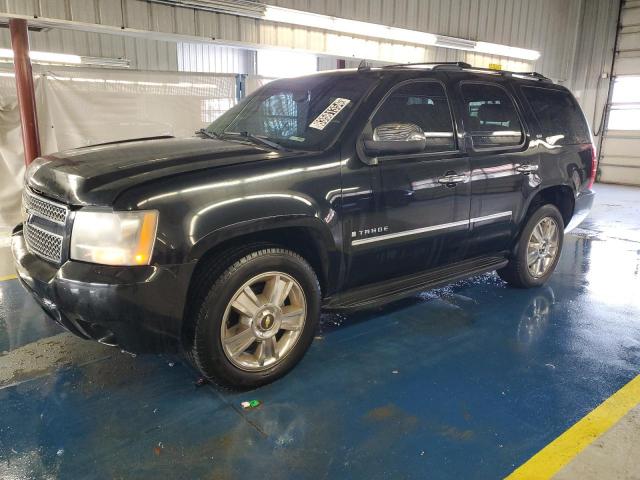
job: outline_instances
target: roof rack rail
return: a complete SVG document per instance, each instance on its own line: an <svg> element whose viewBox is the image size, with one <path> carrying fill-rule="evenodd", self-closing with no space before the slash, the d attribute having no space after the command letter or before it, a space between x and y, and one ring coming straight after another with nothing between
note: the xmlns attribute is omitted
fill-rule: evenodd
<svg viewBox="0 0 640 480"><path fill-rule="evenodd" d="M414 63L392 64L383 66L382 68L409 68L417 66L433 66L434 69L440 66L450 66L462 68L473 68L470 64L463 62L458 61L456 62L418 62Z"/></svg>
<svg viewBox="0 0 640 480"><path fill-rule="evenodd" d="M542 82L553 83L553 81L547 77L537 72L517 72L505 70L501 70L479 67L475 67L465 62L458 61L456 62L424 62L387 65L381 68L399 68L419 66L432 66L432 70L470 70L486 72L513 77L529 78L533 80L537 80Z"/></svg>
<svg viewBox="0 0 640 480"><path fill-rule="evenodd" d="M537 79L543 81L547 81L552 82L552 80L545 76L537 72L533 71L534 72L507 72L512 75L529 76Z"/></svg>
<svg viewBox="0 0 640 480"><path fill-rule="evenodd" d="M474 68L469 64L465 62L441 62L433 67L433 70L459 69L469 69Z"/></svg>
<svg viewBox="0 0 640 480"><path fill-rule="evenodd" d="M522 72L503 70L497 70L488 68L478 67L470 67L469 69L477 71L489 72L494 73L501 74L506 76L525 77L531 77L531 79L539 80L540 81L553 83L553 81L547 77L537 72Z"/></svg>

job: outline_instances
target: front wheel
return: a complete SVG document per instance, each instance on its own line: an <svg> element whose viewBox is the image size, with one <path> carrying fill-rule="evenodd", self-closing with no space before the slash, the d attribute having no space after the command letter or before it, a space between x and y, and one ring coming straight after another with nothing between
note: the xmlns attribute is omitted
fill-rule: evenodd
<svg viewBox="0 0 640 480"><path fill-rule="evenodd" d="M564 233L564 221L559 211L555 206L548 204L540 207L530 216L522 232L513 257L507 266L502 269L498 270L498 275L505 281L511 285L520 288L529 288L543 285L552 274L555 269L559 259L563 243Z"/></svg>
<svg viewBox="0 0 640 480"><path fill-rule="evenodd" d="M256 387L273 381L286 373L298 363L312 342L319 317L320 303L320 290L316 276L310 265L296 253L281 248L264 248L244 256L233 263L212 283L197 312L191 357L205 377L223 386L243 389Z"/></svg>

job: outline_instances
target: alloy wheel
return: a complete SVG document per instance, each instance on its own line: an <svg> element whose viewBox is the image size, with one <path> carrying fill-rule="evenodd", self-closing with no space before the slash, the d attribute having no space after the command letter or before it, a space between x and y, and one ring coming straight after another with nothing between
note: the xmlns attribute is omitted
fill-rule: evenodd
<svg viewBox="0 0 640 480"><path fill-rule="evenodd" d="M248 371L260 371L270 368L279 363L289 354L297 342L303 330L306 318L307 308L304 292L299 283L291 276L282 272L267 272L255 276L249 280L236 291L227 306L221 326L221 340L224 353L228 360L238 368Z"/></svg>
<svg viewBox="0 0 640 480"><path fill-rule="evenodd" d="M559 252L559 228L555 219L551 217L543 217L535 226L529 238L527 249L527 262L529 273L535 278L539 278L545 275L553 264Z"/></svg>

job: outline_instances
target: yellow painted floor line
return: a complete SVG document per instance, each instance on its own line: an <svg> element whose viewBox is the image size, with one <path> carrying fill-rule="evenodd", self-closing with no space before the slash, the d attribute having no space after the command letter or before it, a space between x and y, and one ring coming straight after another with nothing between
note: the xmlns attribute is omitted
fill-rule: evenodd
<svg viewBox="0 0 640 480"><path fill-rule="evenodd" d="M533 479L538 480L549 479L559 471L585 448L614 425L632 409L640 403L640 374L557 438L507 477L507 480L518 480Z"/></svg>
<svg viewBox="0 0 640 480"><path fill-rule="evenodd" d="M0 276L0 282L3 281L12 280L17 278L17 275L15 274L10 274L12 275Z"/></svg>

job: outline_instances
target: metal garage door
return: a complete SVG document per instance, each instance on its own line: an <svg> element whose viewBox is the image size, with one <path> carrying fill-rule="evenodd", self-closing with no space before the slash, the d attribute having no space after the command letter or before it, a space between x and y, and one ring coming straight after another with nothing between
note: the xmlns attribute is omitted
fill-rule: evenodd
<svg viewBox="0 0 640 480"><path fill-rule="evenodd" d="M614 67L615 79L609 101L607 127L601 148L600 167L600 181L607 183L615 183L640 185L640 0L624 2L621 13Z"/></svg>

